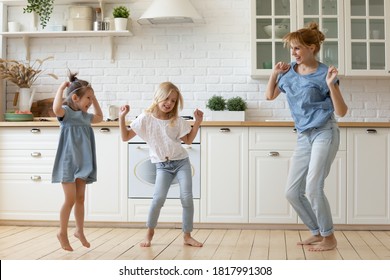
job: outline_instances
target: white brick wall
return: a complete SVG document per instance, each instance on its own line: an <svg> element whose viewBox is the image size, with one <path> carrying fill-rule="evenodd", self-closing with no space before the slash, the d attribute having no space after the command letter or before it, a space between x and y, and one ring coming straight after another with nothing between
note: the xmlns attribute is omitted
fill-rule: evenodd
<svg viewBox="0 0 390 280"><path fill-rule="evenodd" d="M31 59L42 58L52 55L56 58L44 64L44 68L49 72L55 72L60 78L59 82L47 77L39 78L36 84L38 94L36 100L54 96L57 87L65 78L67 68L79 71L79 77L91 82L105 113L108 104L130 104L132 109L129 119L133 118L149 105L155 88L161 82L169 80L178 85L184 95L185 101L183 115L191 114L196 107L205 111L207 120L208 111L205 107L208 98L215 94L227 97L240 96L248 101L247 120L257 120L290 118L290 113L284 95L273 101L266 101L263 96L267 80L252 80L250 74L250 0L191 0L194 5L205 20L205 24L184 26L165 26L151 27L137 25L136 20L152 1L138 1L127 4L131 11L133 37L115 38L115 61L111 63L108 38L31 38ZM348 115L341 121L390 121L390 79L349 79L341 78L341 87L344 97L350 108ZM22 39L8 39L7 58L24 59L25 51ZM9 9L10 18L23 18L24 29L28 27L31 20L28 14L21 14L22 7L14 7ZM65 23L67 6L57 6L53 15L52 22L59 24ZM10 84L7 89L7 108L12 108L13 93L17 89ZM107 5L106 10L109 14L113 6Z"/></svg>

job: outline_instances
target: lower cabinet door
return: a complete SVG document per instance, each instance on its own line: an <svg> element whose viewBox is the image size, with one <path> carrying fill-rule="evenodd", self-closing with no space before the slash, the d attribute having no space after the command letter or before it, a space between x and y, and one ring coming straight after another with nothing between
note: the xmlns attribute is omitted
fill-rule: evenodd
<svg viewBox="0 0 390 280"><path fill-rule="evenodd" d="M59 214L61 206L62 206L64 197L62 188L60 184L51 184L51 174L21 173L5 173L0 175L0 219L15 220L59 220Z"/></svg>

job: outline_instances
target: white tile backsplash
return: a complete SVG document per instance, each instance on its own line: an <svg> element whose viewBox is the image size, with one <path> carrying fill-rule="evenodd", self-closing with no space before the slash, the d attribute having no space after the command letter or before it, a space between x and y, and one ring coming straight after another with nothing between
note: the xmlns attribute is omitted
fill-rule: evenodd
<svg viewBox="0 0 390 280"><path fill-rule="evenodd" d="M112 104L131 104L130 119L140 114L144 108L149 106L155 89L159 83L168 80L174 82L181 90L185 99L184 115L191 114L195 108L201 108L208 115L206 107L207 99L216 93L227 97L240 96L248 101L247 120L290 119L290 114L286 100L282 95L273 101L266 101L264 95L267 79L255 80L250 77L250 0L191 0L194 6L204 18L205 24L178 26L141 26L135 21L152 1L137 1L126 4L131 11L133 37L124 37L114 38L115 61L111 63L109 40L104 37L66 38L31 38L31 59L42 58L52 55L56 58L42 65L46 71L55 73L60 77L58 81L45 77L39 78L36 84L37 89L36 100L54 96L58 86L66 77L66 67L78 72L80 78L91 82L103 109ZM390 79L353 79L341 78L341 88L345 99L350 109L343 121L390 121ZM22 39L7 39L7 58L24 60L25 51ZM22 7L13 7L8 10L10 19L22 19L23 27L27 28L31 22L31 15L22 13ZM56 6L52 19L53 23L64 23L68 6ZM12 108L13 95L16 88L10 84L7 89L7 108ZM105 12L111 16L112 5L106 5Z"/></svg>

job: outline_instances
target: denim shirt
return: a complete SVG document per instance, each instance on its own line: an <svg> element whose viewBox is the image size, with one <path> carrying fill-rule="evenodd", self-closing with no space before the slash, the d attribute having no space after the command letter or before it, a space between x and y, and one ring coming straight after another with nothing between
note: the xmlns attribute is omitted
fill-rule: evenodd
<svg viewBox="0 0 390 280"><path fill-rule="evenodd" d="M334 109L330 94L329 86L327 86L326 79L328 68L325 64L319 62L318 68L315 72L305 75L298 74L295 70L296 62L292 62L289 70L285 73L278 76L278 86L281 92L285 92L286 96L297 131L302 132L308 129L323 126L333 115ZM333 83L339 83L337 77Z"/></svg>

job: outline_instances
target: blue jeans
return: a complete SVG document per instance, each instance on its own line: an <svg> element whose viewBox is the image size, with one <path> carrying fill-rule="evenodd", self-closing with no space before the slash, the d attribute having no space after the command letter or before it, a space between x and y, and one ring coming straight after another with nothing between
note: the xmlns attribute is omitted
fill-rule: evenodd
<svg viewBox="0 0 390 280"><path fill-rule="evenodd" d="M191 165L188 157L181 160L176 160L156 163L156 180L152 203L149 213L147 224L147 228L155 228L162 208L166 199L171 184L175 177L177 178L180 188L180 198L183 210L182 222L183 224L182 228L185 233L193 232L193 221L194 209L192 189L192 178Z"/></svg>
<svg viewBox="0 0 390 280"><path fill-rule="evenodd" d="M286 197L295 210L302 221L309 229L313 235L320 235L325 237L331 235L334 230L331 212L329 204L324 192L324 182L330 171L331 165L335 157L338 150L340 139L340 135L338 126L333 116L326 124L321 127L308 130L298 134L297 145L291 160L291 166L287 182Z"/></svg>

